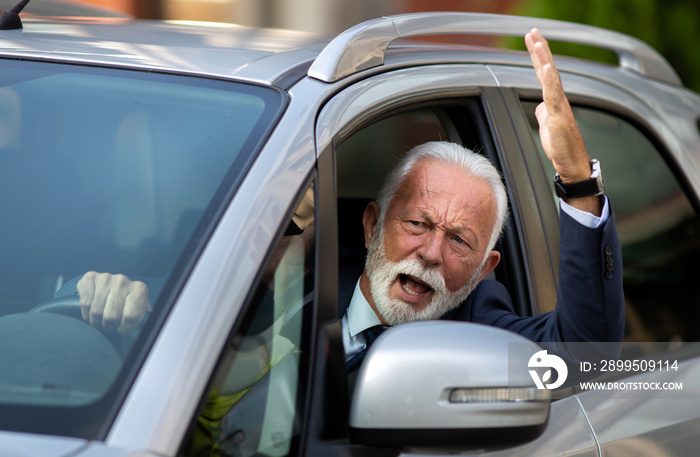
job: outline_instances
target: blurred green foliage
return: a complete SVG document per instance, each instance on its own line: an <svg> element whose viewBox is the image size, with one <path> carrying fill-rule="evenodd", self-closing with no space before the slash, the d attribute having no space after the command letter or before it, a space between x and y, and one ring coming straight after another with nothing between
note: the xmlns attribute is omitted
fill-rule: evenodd
<svg viewBox="0 0 700 457"><path fill-rule="evenodd" d="M578 0L574 1L550 0L522 0L511 14L556 19L592 25L628 34L644 41L656 49L671 63L685 85L695 91L700 93L700 61L698 47L700 43L700 3L696 0ZM616 56L610 52L587 47L562 43L552 43L552 52L599 60L617 64Z"/></svg>

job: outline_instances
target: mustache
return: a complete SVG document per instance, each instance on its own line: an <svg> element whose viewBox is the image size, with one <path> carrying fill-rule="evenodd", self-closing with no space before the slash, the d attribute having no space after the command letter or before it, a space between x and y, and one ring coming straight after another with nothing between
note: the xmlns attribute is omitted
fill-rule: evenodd
<svg viewBox="0 0 700 457"><path fill-rule="evenodd" d="M433 290L433 292L439 294L448 292L445 280L441 273L435 268L426 267L419 259L406 259L396 262L389 262L385 259L381 250L381 246L371 246L366 264L366 268L371 277L381 281L391 282L403 275L412 277L422 282Z"/></svg>
<svg viewBox="0 0 700 457"><path fill-rule="evenodd" d="M401 275L409 276L417 279L424 283L434 291L434 292L439 294L448 292L444 278L441 273L434 268L425 267L418 259L408 259L390 265L389 268L393 277L398 277Z"/></svg>

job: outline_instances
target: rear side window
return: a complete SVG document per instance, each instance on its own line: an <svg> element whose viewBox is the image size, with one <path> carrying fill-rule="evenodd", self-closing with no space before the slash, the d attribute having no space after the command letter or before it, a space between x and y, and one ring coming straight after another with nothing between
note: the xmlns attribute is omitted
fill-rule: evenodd
<svg viewBox="0 0 700 457"><path fill-rule="evenodd" d="M700 337L700 329L697 324L700 312L695 304L700 303L700 289L697 285L695 261L700 254L700 221L680 181L665 160L662 151L639 129L625 120L613 115L588 108L574 107L574 113L591 157L600 160L606 182L606 192L611 202L622 247L624 270L624 287L626 302L626 341L668 342L673 341L697 341ZM534 115L536 103L524 102L533 131L533 136L539 141L537 122ZM554 171L542 152L542 163L553 175Z"/></svg>

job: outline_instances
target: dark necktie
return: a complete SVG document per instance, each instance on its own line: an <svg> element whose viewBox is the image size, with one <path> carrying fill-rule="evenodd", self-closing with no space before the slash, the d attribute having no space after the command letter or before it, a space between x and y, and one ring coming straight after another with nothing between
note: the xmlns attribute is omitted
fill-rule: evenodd
<svg viewBox="0 0 700 457"><path fill-rule="evenodd" d="M351 358L346 362L346 371L349 372L357 368L361 364L364 359L369 348L373 343L374 341L387 327L379 325L377 326L371 327L363 331L363 335L365 336L365 341L366 343L365 348Z"/></svg>

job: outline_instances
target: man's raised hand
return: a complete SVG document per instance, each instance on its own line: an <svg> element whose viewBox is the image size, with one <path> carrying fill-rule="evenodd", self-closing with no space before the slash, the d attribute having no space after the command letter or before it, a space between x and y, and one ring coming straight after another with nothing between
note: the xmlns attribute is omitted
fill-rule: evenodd
<svg viewBox="0 0 700 457"><path fill-rule="evenodd" d="M568 183L575 183L589 179L591 175L590 159L580 132L569 103L564 92L560 77L555 65L548 43L537 29L532 29L525 37L525 42L529 53L539 82L542 88L543 102L536 108L536 115L540 128L540 137L544 151L558 173L562 181ZM594 196L574 199L567 199L567 203L584 211L599 215L602 209L598 198Z"/></svg>

